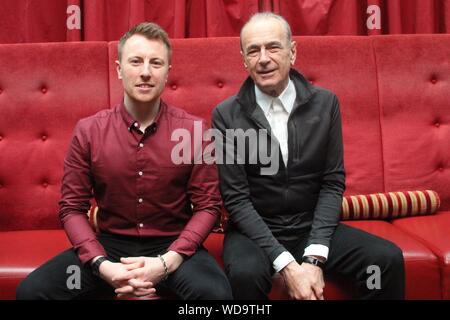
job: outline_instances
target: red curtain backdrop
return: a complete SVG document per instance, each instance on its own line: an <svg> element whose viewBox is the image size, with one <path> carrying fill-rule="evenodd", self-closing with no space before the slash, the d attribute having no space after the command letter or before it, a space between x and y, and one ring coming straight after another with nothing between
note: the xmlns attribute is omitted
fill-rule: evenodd
<svg viewBox="0 0 450 320"><path fill-rule="evenodd" d="M132 26L143 21L152 21L161 25L172 38L238 36L240 29L252 14L262 11L271 11L283 15L291 25L294 35L361 35L419 33L450 33L450 0L38 0L0 0L0 43L17 43L28 42L118 40L122 34ZM73 14L67 10L70 5L76 5L80 10L80 29L69 29L66 24L67 19ZM373 13L366 13L370 5L376 5L380 10L379 29L368 29L366 21Z"/></svg>

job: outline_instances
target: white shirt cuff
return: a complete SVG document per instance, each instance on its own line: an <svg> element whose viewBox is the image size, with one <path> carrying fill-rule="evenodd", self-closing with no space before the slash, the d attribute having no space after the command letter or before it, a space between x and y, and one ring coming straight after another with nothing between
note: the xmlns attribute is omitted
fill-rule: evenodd
<svg viewBox="0 0 450 320"><path fill-rule="evenodd" d="M326 258L324 259L326 260L328 256L329 250L329 249L327 246L319 244L310 244L305 250L303 256L318 256Z"/></svg>
<svg viewBox="0 0 450 320"><path fill-rule="evenodd" d="M284 251L275 259L273 263L273 267L275 270L275 272L277 272L281 271L284 267L290 263L290 262L295 261L295 259L290 252L286 251Z"/></svg>

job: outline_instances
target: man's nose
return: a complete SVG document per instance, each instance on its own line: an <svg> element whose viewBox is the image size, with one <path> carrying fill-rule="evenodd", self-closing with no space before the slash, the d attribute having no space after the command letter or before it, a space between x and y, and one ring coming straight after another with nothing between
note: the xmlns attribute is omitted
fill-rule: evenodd
<svg viewBox="0 0 450 320"><path fill-rule="evenodd" d="M266 52L265 48L262 48L260 52L259 63L265 65L269 63L270 62L270 58L267 51Z"/></svg>
<svg viewBox="0 0 450 320"><path fill-rule="evenodd" d="M151 66L149 62L144 62L143 67L142 67L140 75L143 79L147 79L151 78Z"/></svg>

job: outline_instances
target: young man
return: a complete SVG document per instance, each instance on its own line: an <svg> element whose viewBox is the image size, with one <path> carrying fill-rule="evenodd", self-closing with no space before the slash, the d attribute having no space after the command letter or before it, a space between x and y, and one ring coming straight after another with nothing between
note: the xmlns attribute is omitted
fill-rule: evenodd
<svg viewBox="0 0 450 320"><path fill-rule="evenodd" d="M213 112L213 126L221 131L224 138L229 130L243 129L268 132L268 142L261 140L246 144L246 155L227 154L227 158L248 159L249 155L260 154L259 149L275 145L271 150L272 168L278 168L268 175L267 165L260 161L256 164L246 163L223 164L219 166L222 196L230 216L230 226L225 237L223 254L226 272L231 284L235 299L267 299L271 287L273 274L279 271L285 282L290 296L294 299L323 299L324 280L323 273L343 275L358 285L362 298L404 299L404 269L402 252L396 245L383 239L339 223L340 211L345 184L341 122L338 100L334 94L324 89L311 85L302 75L292 68L296 58L296 42L292 41L290 27L282 17L271 13L260 13L253 16L241 31L241 51L245 67L250 75L236 95L221 103ZM381 289L371 290L367 286L367 267L377 265L381 270ZM223 144L231 146L235 143L227 138Z"/></svg>
<svg viewBox="0 0 450 320"><path fill-rule="evenodd" d="M122 80L124 89L124 101L117 106L82 120L77 124L65 162L60 205L60 218L73 247L54 258L30 274L17 289L17 299L67 299L91 297L101 291L113 295L150 296L155 294L156 288L170 292L183 299L231 299L231 289L225 275L214 260L202 246L220 214L221 202L218 186L217 168L213 165L199 164L175 165L171 158L172 149L175 143L171 139L171 133L178 129L194 130L194 121L201 121L182 110L168 105L161 100L160 96L165 86L170 68L171 48L167 33L154 23L142 23L126 33L119 42L117 68L118 77ZM66 271L69 266L78 266L81 270L81 288L71 289L66 284L68 275ZM95 234L86 217L93 196L99 207L97 222L100 232Z"/></svg>

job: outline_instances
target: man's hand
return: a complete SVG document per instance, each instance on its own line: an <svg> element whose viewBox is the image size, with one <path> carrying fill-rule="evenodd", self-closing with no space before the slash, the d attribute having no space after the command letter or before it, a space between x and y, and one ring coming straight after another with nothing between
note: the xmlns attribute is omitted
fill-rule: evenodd
<svg viewBox="0 0 450 320"><path fill-rule="evenodd" d="M321 268L312 264L304 263L300 265L295 261L293 261L280 271L281 276L282 275L288 289L289 296L293 299L298 300L323 300L323 291L325 284L324 285L323 273Z"/></svg>
<svg viewBox="0 0 450 320"><path fill-rule="evenodd" d="M122 288L128 286L128 280L120 280L125 276L129 274L132 270L141 268L144 264L142 262L138 262L126 264L118 263L114 263L110 261L104 261L100 266L99 271L100 277L108 283L115 288ZM139 282L135 286L142 289L136 291L135 295L140 296L154 294L156 291L152 282Z"/></svg>
<svg viewBox="0 0 450 320"><path fill-rule="evenodd" d="M114 278L114 280L120 282L125 281L127 284L114 291L120 295L149 295L147 294L149 288L148 284L152 283L152 287L162 280L166 274L164 266L159 257L129 257L127 258L121 258L121 262L126 266L131 265L133 266L140 265L139 267L134 267L120 276ZM171 273L176 270L183 261L182 256L175 252L170 251L162 256L168 269L168 273Z"/></svg>

